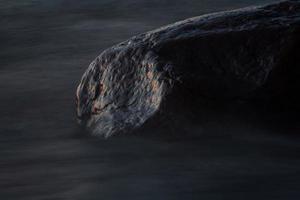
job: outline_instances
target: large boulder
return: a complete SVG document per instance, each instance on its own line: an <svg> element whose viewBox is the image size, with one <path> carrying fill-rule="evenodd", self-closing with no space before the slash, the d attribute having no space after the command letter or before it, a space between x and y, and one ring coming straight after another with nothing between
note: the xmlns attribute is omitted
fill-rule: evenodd
<svg viewBox="0 0 300 200"><path fill-rule="evenodd" d="M178 113L182 106L198 112L207 101L210 105L217 105L235 104L235 102L260 103L276 105L286 105L298 110L299 75L300 19L300 1L286 1L261 7L252 7L231 11L210 14L192 18L163 27L156 30L141 34L108 49L103 52L92 62L83 76L76 92L77 110L78 119L95 133L106 137L119 132L140 126L159 111L168 112L178 108Z"/></svg>

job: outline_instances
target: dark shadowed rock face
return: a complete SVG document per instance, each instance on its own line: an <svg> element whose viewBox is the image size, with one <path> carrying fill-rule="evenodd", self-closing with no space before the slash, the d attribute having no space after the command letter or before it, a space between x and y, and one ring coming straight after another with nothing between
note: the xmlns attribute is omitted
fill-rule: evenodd
<svg viewBox="0 0 300 200"><path fill-rule="evenodd" d="M83 76L77 90L77 114L79 119L96 134L102 135L106 137L141 125L159 111L168 112L183 104L188 105L194 110L199 110L204 101L214 104L222 104L233 103L237 101L254 102L268 102L268 104L286 104L298 109L299 76L300 16L300 1L287 1L262 7L254 7L237 10L206 15L189 19L149 32L139 35L106 50L92 62Z"/></svg>

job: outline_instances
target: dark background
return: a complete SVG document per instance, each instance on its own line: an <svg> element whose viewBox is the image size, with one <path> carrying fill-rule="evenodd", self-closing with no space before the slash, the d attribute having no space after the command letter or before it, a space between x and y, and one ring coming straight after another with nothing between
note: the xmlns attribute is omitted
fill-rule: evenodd
<svg viewBox="0 0 300 200"><path fill-rule="evenodd" d="M147 130L153 134L124 135L106 140L88 135L76 123L74 101L76 87L83 73L89 64L102 50L131 36L183 19L211 12L267 3L272 0L155 0L151 1L133 0L122 1L118 0L0 0L0 200L19 199L23 200L78 199L87 200L128 199L171 200L180 199L267 199L298 200L300 196L300 138L295 135L286 134L283 130L269 129L265 127L240 121L229 116L226 120L207 122L200 124L182 123L181 137L164 136L164 131L156 129Z"/></svg>

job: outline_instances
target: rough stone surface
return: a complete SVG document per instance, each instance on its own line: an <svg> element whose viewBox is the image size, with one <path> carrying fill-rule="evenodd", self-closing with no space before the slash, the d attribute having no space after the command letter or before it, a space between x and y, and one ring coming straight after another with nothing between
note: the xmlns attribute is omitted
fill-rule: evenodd
<svg viewBox="0 0 300 200"><path fill-rule="evenodd" d="M240 101L278 103L286 102L298 109L298 100L296 96L299 91L299 78L300 14L300 1L287 1L260 7L252 7L226 12L215 13L188 19L156 30L141 34L114 46L104 51L92 62L83 76L76 92L77 110L79 121L91 129L93 133L107 137L113 134L137 127L141 125L159 111L168 112L168 104L176 107L182 100L188 104L192 102L198 104L203 99L213 104Z"/></svg>

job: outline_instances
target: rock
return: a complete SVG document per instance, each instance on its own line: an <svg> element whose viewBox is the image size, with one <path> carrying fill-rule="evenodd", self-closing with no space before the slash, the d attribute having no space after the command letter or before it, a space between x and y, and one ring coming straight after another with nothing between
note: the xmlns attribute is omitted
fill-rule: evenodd
<svg viewBox="0 0 300 200"><path fill-rule="evenodd" d="M92 132L106 137L138 127L158 112L167 112L179 110L181 105L185 105L193 110L198 110L207 102L212 105L234 104L241 101L288 105L299 109L297 94L300 88L299 79L300 16L300 1L286 1L261 7L252 7L226 12L215 13L192 18L152 31L141 34L114 46L104 51L92 62L83 76L76 92L77 114L80 122L90 128Z"/></svg>

